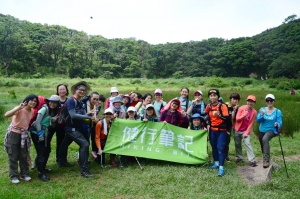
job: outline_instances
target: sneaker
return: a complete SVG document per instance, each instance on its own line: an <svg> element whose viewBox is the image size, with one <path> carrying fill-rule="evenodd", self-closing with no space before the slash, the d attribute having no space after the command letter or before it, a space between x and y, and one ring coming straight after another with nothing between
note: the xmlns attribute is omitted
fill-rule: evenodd
<svg viewBox="0 0 300 199"><path fill-rule="evenodd" d="M225 175L225 170L223 169L219 169L218 176L220 176L221 177Z"/></svg>
<svg viewBox="0 0 300 199"><path fill-rule="evenodd" d="M16 177L13 178L9 180L14 184L16 184L20 183L19 179Z"/></svg>
<svg viewBox="0 0 300 199"><path fill-rule="evenodd" d="M210 169L219 169L219 166L215 164L211 166L210 165Z"/></svg>
<svg viewBox="0 0 300 199"><path fill-rule="evenodd" d="M81 172L81 176L85 177L86 178L92 178L95 176L88 171L84 172Z"/></svg>
<svg viewBox="0 0 300 199"><path fill-rule="evenodd" d="M270 163L266 161L267 162L263 162L263 168L268 168L270 165Z"/></svg>
<svg viewBox="0 0 300 199"><path fill-rule="evenodd" d="M254 167L258 166L256 162L257 161L252 161L254 162L251 162L250 166L253 167Z"/></svg>
<svg viewBox="0 0 300 199"><path fill-rule="evenodd" d="M26 181L30 181L31 179L31 177L30 177L26 175L27 176L23 176L19 179Z"/></svg>
<svg viewBox="0 0 300 199"><path fill-rule="evenodd" d="M60 164L60 167L73 167L74 165L67 162L66 162L62 164Z"/></svg>
<svg viewBox="0 0 300 199"><path fill-rule="evenodd" d="M243 162L243 159L238 159L240 158L236 159L236 164Z"/></svg>

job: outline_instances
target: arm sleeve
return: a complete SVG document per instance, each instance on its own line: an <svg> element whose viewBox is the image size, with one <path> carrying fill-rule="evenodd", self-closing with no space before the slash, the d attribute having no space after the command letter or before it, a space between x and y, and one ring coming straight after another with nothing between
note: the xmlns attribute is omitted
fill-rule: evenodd
<svg viewBox="0 0 300 199"><path fill-rule="evenodd" d="M163 122L165 119L165 111L166 111L168 110L163 110L161 113L160 118L160 122Z"/></svg>
<svg viewBox="0 0 300 199"><path fill-rule="evenodd" d="M75 109L70 109L72 110L68 110L69 114L72 119L76 119L80 120L87 119L91 119L92 117L93 116L85 115L77 114L75 111Z"/></svg>
<svg viewBox="0 0 300 199"><path fill-rule="evenodd" d="M236 117L236 121L238 121L238 122L242 120L248 115L248 111L245 111L245 109L240 110L242 109L240 109L237 113Z"/></svg>
<svg viewBox="0 0 300 199"><path fill-rule="evenodd" d="M189 106L189 108L187 110L187 115L190 115L192 112L193 106L193 102L191 106Z"/></svg>
<svg viewBox="0 0 300 199"><path fill-rule="evenodd" d="M277 112L276 122L278 123L278 129L281 129L282 125L282 113L279 109L276 110Z"/></svg>
<svg viewBox="0 0 300 199"><path fill-rule="evenodd" d="M37 119L35 121L35 126L37 131L40 130L41 130L41 122L46 112L46 108L44 107L42 107L38 112Z"/></svg>
<svg viewBox="0 0 300 199"><path fill-rule="evenodd" d="M102 121L100 121L96 124L95 131L96 129L95 136L95 143L98 149L102 148L101 147L100 141L100 137L102 126Z"/></svg>

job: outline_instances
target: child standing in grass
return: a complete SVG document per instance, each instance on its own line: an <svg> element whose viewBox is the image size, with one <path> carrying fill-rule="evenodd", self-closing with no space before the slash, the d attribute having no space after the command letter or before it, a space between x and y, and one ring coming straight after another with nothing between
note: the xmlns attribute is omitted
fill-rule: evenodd
<svg viewBox="0 0 300 199"><path fill-rule="evenodd" d="M243 161L242 150L242 149L241 143L243 139L246 148L248 159L251 163L250 166L254 167L257 166L257 165L250 140L250 135L252 131L253 124L255 120L257 113L257 112L253 107L256 102L256 97L250 94L247 98L247 105L244 105L240 107L236 115L236 119L234 124L234 128L235 132L234 135L235 147L237 159L236 161L237 163Z"/></svg>
<svg viewBox="0 0 300 199"><path fill-rule="evenodd" d="M19 177L18 166L20 166L20 179L26 181L30 181L32 177L29 177L29 167L27 159L28 152L30 151L30 138L28 134L28 127L34 111L30 110L38 105L38 98L35 94L31 94L26 97L21 104L6 112L4 117L12 117L12 121L7 130L5 136L4 143L5 149L8 154L9 162L9 174L11 182L15 184L19 183Z"/></svg>

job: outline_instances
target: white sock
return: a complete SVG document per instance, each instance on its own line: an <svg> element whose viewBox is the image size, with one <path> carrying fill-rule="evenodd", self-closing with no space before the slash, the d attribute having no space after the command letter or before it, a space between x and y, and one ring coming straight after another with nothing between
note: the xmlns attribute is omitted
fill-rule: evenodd
<svg viewBox="0 0 300 199"><path fill-rule="evenodd" d="M223 166L219 166L219 169L224 169Z"/></svg>
<svg viewBox="0 0 300 199"><path fill-rule="evenodd" d="M218 166L219 166L219 161L215 161L215 163L214 164Z"/></svg>

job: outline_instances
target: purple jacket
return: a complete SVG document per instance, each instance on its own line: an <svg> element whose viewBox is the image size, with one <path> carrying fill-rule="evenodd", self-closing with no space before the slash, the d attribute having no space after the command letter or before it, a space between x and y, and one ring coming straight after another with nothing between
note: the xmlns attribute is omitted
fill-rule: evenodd
<svg viewBox="0 0 300 199"><path fill-rule="evenodd" d="M161 112L160 121L161 122L165 121L170 124L177 126L179 126L181 122L189 122L189 120L187 116L184 117L179 111L172 112L168 110L165 110Z"/></svg>

